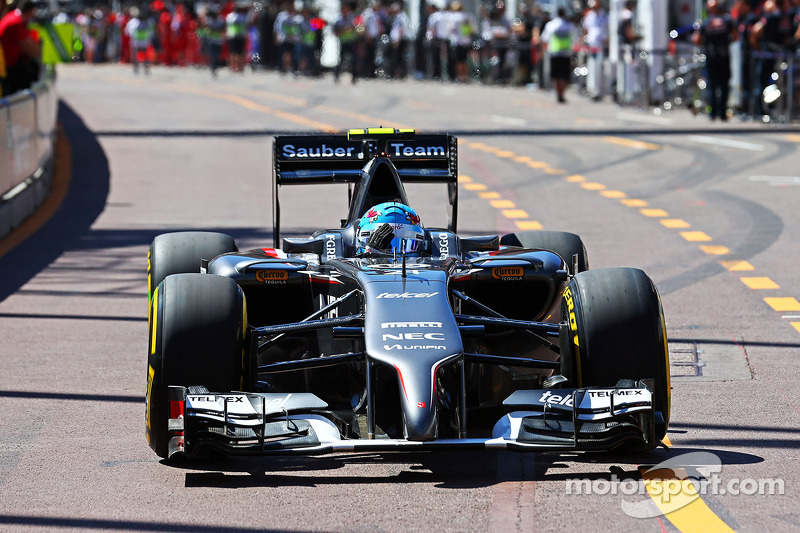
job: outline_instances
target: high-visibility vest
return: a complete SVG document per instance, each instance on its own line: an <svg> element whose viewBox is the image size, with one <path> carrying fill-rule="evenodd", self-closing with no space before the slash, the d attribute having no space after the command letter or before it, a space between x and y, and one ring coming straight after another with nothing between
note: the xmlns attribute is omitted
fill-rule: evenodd
<svg viewBox="0 0 800 533"><path fill-rule="evenodd" d="M245 36L246 32L246 24L235 22L237 23L227 24L227 38L234 38L241 37Z"/></svg>
<svg viewBox="0 0 800 533"><path fill-rule="evenodd" d="M553 35L550 42L548 46L550 53L558 53L567 51L571 50L572 46L572 40L571 35L568 34L564 36Z"/></svg>
<svg viewBox="0 0 800 533"><path fill-rule="evenodd" d="M42 48L42 64L53 64L63 62L71 62L73 54L74 31L74 27L72 23L60 23L56 24L48 23L30 23L29 26L38 32Z"/></svg>

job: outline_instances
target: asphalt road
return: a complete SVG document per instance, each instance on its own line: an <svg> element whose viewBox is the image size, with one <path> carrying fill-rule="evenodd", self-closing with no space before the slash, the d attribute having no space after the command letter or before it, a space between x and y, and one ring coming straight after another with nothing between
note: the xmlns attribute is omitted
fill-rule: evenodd
<svg viewBox="0 0 800 533"><path fill-rule="evenodd" d="M206 71L155 69L150 77L136 76L125 67L73 65L59 69L60 120L64 137L58 171L70 188L57 210L37 214L38 230L0 258L0 412L0 530L241 531L607 531L795 531L800 529L800 393L797 355L800 351L800 212L799 132L744 123L714 124L681 110L658 116L577 97L559 107L550 94L519 89L368 80L355 85L258 73L212 79ZM279 132L333 131L379 125L451 132L460 138L460 232L482 234L541 228L579 232L587 245L591 266L642 267L655 281L662 296L670 342L673 393L669 448L641 455L469 453L363 454L308 458L231 459L223 462L176 465L161 463L145 443L143 422L147 339L146 250L155 234L180 229L222 230L233 235L241 247L271 245L271 136ZM346 192L335 187L284 191L285 231L301 235L321 226L336 226L346 207ZM443 196L431 187L410 191L414 205L428 226L444 222ZM671 458L696 482L666 482L647 469Z"/></svg>

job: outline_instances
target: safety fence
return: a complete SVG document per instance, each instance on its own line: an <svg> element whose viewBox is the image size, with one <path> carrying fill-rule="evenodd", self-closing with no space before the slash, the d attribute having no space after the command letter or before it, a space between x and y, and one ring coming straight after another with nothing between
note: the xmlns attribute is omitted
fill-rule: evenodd
<svg viewBox="0 0 800 533"><path fill-rule="evenodd" d="M0 99L0 239L30 216L49 194L52 180L57 108L54 71L48 70L31 89L19 92Z"/></svg>
<svg viewBox="0 0 800 533"><path fill-rule="evenodd" d="M616 98L619 104L664 111L688 108L692 113L703 114L707 112L710 99L706 57L698 47L685 46L668 53L664 51L637 51L631 54L621 55L622 61L616 70L616 81L612 90L616 90ZM773 52L769 51L754 51L744 60L738 47L732 47L731 60L731 78L727 106L743 119L780 125L800 121L800 77L796 73L800 67L800 51L785 50ZM653 71L653 56L664 58L658 63L658 69Z"/></svg>

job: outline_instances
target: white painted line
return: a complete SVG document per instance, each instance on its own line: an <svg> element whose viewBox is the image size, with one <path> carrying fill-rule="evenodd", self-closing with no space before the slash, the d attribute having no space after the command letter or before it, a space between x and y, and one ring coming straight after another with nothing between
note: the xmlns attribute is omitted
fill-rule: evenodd
<svg viewBox="0 0 800 533"><path fill-rule="evenodd" d="M785 319L800 319L800 315L783 315L782 318Z"/></svg>
<svg viewBox="0 0 800 533"><path fill-rule="evenodd" d="M527 121L524 119L499 115L490 115L492 122L494 122L518 126L523 126L527 125Z"/></svg>
<svg viewBox="0 0 800 533"><path fill-rule="evenodd" d="M763 151L765 146L756 144L733 140L708 136L693 135L693 136L688 137L688 140L700 143L708 144L726 147L755 151Z"/></svg>
<svg viewBox="0 0 800 533"><path fill-rule="evenodd" d="M643 115L621 112L617 114L618 118L625 121L636 122L648 123L653 124L655 123L660 124L670 124L674 122L673 120L668 118Z"/></svg>
<svg viewBox="0 0 800 533"><path fill-rule="evenodd" d="M800 185L800 176L757 176L750 176L749 181L765 182L772 186L777 186Z"/></svg>

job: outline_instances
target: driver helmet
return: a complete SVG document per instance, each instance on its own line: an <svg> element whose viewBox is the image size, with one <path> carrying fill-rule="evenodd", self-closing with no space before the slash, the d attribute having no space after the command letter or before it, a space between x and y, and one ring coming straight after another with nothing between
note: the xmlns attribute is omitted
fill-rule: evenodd
<svg viewBox="0 0 800 533"><path fill-rule="evenodd" d="M357 253L362 254L366 252L376 252L392 253L393 248L397 253L416 254L422 250L425 236L421 219L414 209L399 202L384 202L369 209L358 222L357 233ZM377 249L368 245L369 237L386 222L391 226L394 234L389 248Z"/></svg>

